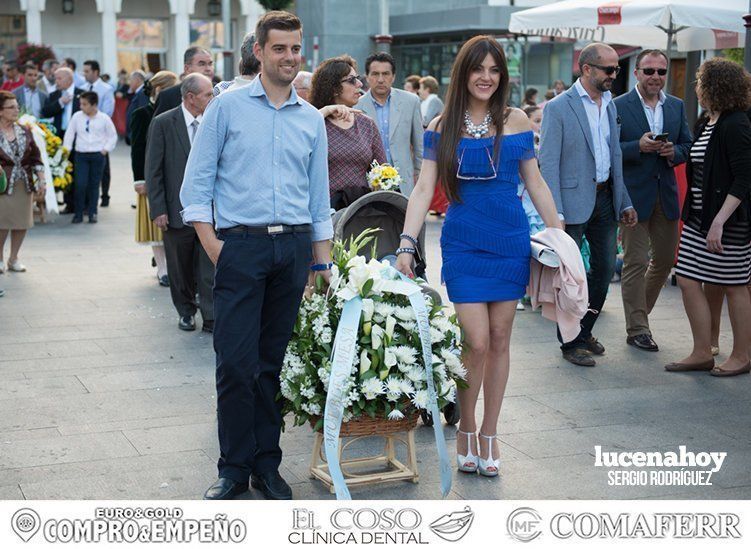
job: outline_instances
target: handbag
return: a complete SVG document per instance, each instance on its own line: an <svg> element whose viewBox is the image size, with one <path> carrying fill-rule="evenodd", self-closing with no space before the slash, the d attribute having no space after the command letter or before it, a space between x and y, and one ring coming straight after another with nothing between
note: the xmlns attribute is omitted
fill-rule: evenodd
<svg viewBox="0 0 751 549"><path fill-rule="evenodd" d="M0 168L0 194L4 194L7 192L8 188L8 182L6 174L4 169Z"/></svg>

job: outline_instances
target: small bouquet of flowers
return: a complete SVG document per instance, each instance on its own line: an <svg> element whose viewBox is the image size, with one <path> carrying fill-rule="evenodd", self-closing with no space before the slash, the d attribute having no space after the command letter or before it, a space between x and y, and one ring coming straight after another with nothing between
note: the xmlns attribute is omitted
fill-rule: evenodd
<svg viewBox="0 0 751 549"><path fill-rule="evenodd" d="M360 295L363 304L354 359L345 393L343 421L366 416L399 420L405 417L405 411L428 408L427 377L415 315L407 296L384 291L385 281L397 279L398 275L386 261L367 260L357 253L375 239L373 234L378 229L368 229L356 238L350 238L349 243L335 242L331 283L329 289L324 289L323 279L319 276L316 282L316 290L302 301L291 340L286 351L281 377L281 395L284 399L283 413L292 413L298 426L323 415L332 365L331 361L334 339L347 295ZM448 317L443 306L426 296L432 347L432 372L439 408L455 401L457 385L465 388L466 371L459 358L461 347L461 331L454 314ZM320 419L314 428L319 429L323 423Z"/></svg>
<svg viewBox="0 0 751 549"><path fill-rule="evenodd" d="M53 183L54 190L64 191L73 183L73 166L69 159L70 152L62 146L63 141L60 137L56 135L54 127L46 123L38 121L35 117L29 114L25 114L19 118L19 124L24 125L32 129L35 139L42 153L42 158L45 168L49 168L49 174ZM37 140L37 135L43 137L44 147L43 152L41 139Z"/></svg>
<svg viewBox="0 0 751 549"><path fill-rule="evenodd" d="M399 192L399 190L402 179L397 169L389 164L381 164L374 160L371 165L371 168L367 176L369 186L374 191L394 191Z"/></svg>

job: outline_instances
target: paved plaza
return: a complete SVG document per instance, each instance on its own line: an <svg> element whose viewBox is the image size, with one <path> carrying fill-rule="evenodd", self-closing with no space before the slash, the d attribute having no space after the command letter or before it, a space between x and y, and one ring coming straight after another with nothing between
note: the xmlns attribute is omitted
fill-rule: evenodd
<svg viewBox="0 0 751 549"><path fill-rule="evenodd" d="M69 215L32 229L21 253L29 272L0 275L0 287L6 290L0 306L0 499L198 499L216 476L217 442L215 412L214 355L209 334L179 331L168 289L158 287L149 248L134 244L134 209L128 148L121 144L112 156L113 204L100 212L98 225L71 225ZM662 364L686 356L692 341L677 287L666 287L651 319L660 353L640 352L626 345L619 284L614 284L595 333L608 349L595 368L576 367L561 359L553 324L528 309L517 315L513 334L511 376L498 427L501 442L502 474L497 480L455 473L451 499L602 499L606 498L741 499L751 498L751 375L719 380L704 373L668 374ZM712 477L713 486L609 487L606 469L593 466L596 444L605 451L672 450L683 444L691 451L728 452L721 470ZM352 490L354 499L440 499L438 468L432 429L419 424L417 431L420 482ZM310 427L288 427L282 438L284 459L281 471L298 499L333 499L323 486L307 477L313 438ZM439 281L439 245L440 219L428 221L429 279ZM729 322L725 314L720 344L724 355L730 345ZM453 465L455 429L444 427ZM251 490L245 498L261 497Z"/></svg>

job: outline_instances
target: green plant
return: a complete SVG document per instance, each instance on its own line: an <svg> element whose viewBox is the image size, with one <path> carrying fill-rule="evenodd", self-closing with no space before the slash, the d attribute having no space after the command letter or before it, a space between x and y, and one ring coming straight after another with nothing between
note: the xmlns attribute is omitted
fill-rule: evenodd
<svg viewBox="0 0 751 549"><path fill-rule="evenodd" d="M744 48L733 48L729 49L724 49L721 54L726 58L740 65L744 65Z"/></svg>

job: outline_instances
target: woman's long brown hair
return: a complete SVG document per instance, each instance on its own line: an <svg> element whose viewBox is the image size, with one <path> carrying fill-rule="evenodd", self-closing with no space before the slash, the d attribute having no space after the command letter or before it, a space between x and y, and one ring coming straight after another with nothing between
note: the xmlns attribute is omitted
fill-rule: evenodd
<svg viewBox="0 0 751 549"><path fill-rule="evenodd" d="M469 104L469 96L468 83L471 72L482 64L488 54L492 55L500 71L500 80L498 88L489 99L488 107L496 132L493 158L497 163L503 130L508 94L509 77L505 54L500 44L492 36L480 35L468 40L459 51L452 68L450 82L446 97L445 107L440 121L441 129L437 160L438 178L448 199L455 202L460 201L456 175L457 165L457 148L463 132L464 122L464 114Z"/></svg>

